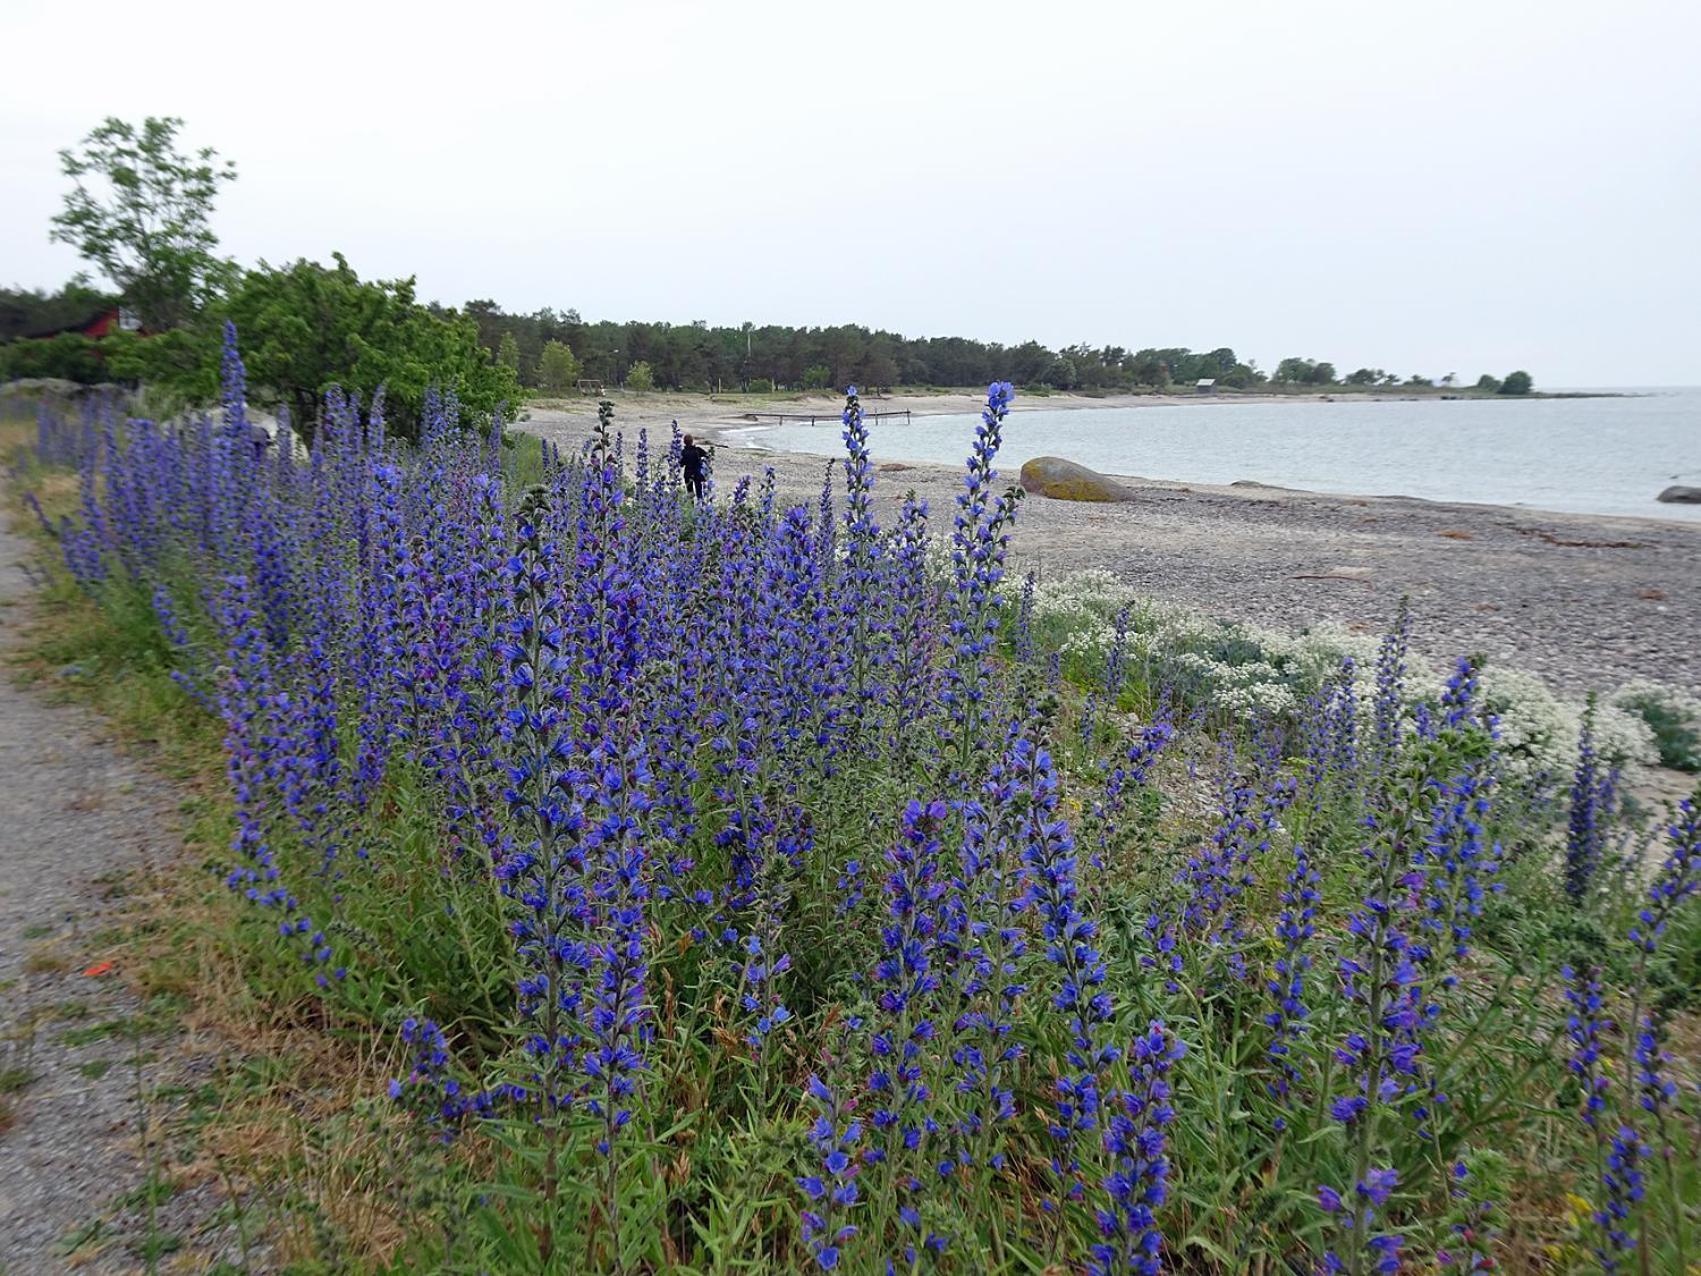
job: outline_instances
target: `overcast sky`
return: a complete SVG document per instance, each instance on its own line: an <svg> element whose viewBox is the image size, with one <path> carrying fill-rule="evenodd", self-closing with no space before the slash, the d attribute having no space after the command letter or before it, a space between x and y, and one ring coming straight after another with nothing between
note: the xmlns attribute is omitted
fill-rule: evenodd
<svg viewBox="0 0 1701 1276"><path fill-rule="evenodd" d="M1545 385L1701 384L1701 5L1691 0L1469 0L1042 3L643 3L172 3L6 0L0 7L0 282L57 286L79 263L45 236L65 186L54 155L106 116L182 115L190 142L215 145L241 167L215 217L226 250L246 262L345 253L363 276L417 275L422 296L453 304L488 296L510 310L575 307L588 318L869 324L917 335L1234 349L1268 368L1288 353L1438 376L1526 367Z"/></svg>

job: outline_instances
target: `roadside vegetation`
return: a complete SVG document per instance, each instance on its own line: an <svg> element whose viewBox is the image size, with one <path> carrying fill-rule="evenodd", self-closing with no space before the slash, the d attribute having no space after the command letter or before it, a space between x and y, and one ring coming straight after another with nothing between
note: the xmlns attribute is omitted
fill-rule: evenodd
<svg viewBox="0 0 1701 1276"><path fill-rule="evenodd" d="M1573 711L1468 656L1436 672L1409 656L1403 615L1368 646L1207 625L1118 593L1112 581L1012 582L1003 563L1021 508L994 470L1011 387L994 383L954 509L906 504L896 526L876 527L860 397L846 399L844 479L809 507L783 508L759 482L688 500L673 439L621 438L611 404L582 455L465 428L442 395L425 394L415 443L347 395L326 397L310 449L254 441L235 332L227 333L220 419L152 425L91 400L77 416L43 405L18 474L59 563L40 649L198 784L197 861L138 935L147 982L242 1042L176 1145L227 1191L259 1269L506 1271L921 1271L1682 1270L1697 1257L1701 831L1694 805L1654 812L1629 798L1637 770L1669 746L1644 689Z"/></svg>

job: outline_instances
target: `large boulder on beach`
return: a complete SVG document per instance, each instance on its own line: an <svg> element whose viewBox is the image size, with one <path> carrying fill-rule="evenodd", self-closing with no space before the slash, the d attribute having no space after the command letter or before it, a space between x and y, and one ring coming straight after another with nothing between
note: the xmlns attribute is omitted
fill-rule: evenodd
<svg viewBox="0 0 1701 1276"><path fill-rule="evenodd" d="M1038 457L1029 460L1022 467L1020 475L1021 486L1028 492L1053 499L1086 502L1124 502L1136 499L1132 490L1110 478L1079 464L1058 457Z"/></svg>
<svg viewBox="0 0 1701 1276"><path fill-rule="evenodd" d="M1656 498L1659 503L1701 504L1701 487L1675 485L1666 487Z"/></svg>

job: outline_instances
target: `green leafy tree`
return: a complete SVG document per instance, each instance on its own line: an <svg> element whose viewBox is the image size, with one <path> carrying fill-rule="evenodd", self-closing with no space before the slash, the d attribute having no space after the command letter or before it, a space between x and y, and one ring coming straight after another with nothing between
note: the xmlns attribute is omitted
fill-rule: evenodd
<svg viewBox="0 0 1701 1276"><path fill-rule="evenodd" d="M1497 393L1504 395L1525 395L1531 392L1533 385L1533 381L1528 371L1518 370L1508 374L1501 383Z"/></svg>
<svg viewBox="0 0 1701 1276"><path fill-rule="evenodd" d="M1308 379L1311 384L1322 385L1331 385L1335 383L1337 375L1334 365L1325 361L1315 364L1312 368Z"/></svg>
<svg viewBox="0 0 1701 1276"><path fill-rule="evenodd" d="M60 152L62 172L76 183L66 195L63 210L52 218L51 240L71 245L113 282L146 326L160 331L188 323L231 278L233 266L213 253L218 241L208 224L219 186L236 178L235 166L207 146L185 156L176 147L181 118L149 116L139 127L110 116L77 146Z"/></svg>
<svg viewBox="0 0 1701 1276"><path fill-rule="evenodd" d="M1386 375L1383 370L1361 367L1349 375L1344 382L1349 385L1368 386L1376 384Z"/></svg>
<svg viewBox="0 0 1701 1276"><path fill-rule="evenodd" d="M1298 357L1288 357L1280 361L1272 378L1274 382L1284 384L1307 384L1312 383L1317 365L1312 360Z"/></svg>
<svg viewBox="0 0 1701 1276"><path fill-rule="evenodd" d="M498 364L512 371L517 380L520 375L520 352L518 342L512 331L502 333L496 360Z"/></svg>
<svg viewBox="0 0 1701 1276"><path fill-rule="evenodd" d="M580 375L580 365L571 348L564 342L551 340L543 346L539 362L539 380L543 389L553 393L562 393L573 388Z"/></svg>
<svg viewBox="0 0 1701 1276"><path fill-rule="evenodd" d="M816 364L806 368L803 377L803 384L805 389L814 390L824 389L832 385L832 377L830 369L824 365Z"/></svg>
<svg viewBox="0 0 1701 1276"><path fill-rule="evenodd" d="M1149 386L1160 389L1169 385L1172 378L1170 367L1161 357L1158 351L1149 349L1137 352L1130 361L1129 371L1134 384Z"/></svg>
<svg viewBox="0 0 1701 1276"><path fill-rule="evenodd" d="M1077 367L1071 359L1060 356L1051 361L1043 376L1044 383L1057 390L1072 390L1078 383Z"/></svg>
<svg viewBox="0 0 1701 1276"><path fill-rule="evenodd" d="M654 372L649 362L640 360L631 365L627 373L625 384L627 389L638 392L648 392L654 388Z"/></svg>
<svg viewBox="0 0 1701 1276"><path fill-rule="evenodd" d="M1490 374L1484 373L1478 379L1475 385L1475 389L1488 393L1499 393L1502 384L1499 379Z"/></svg>
<svg viewBox="0 0 1701 1276"><path fill-rule="evenodd" d="M519 402L520 390L512 369L493 363L478 339L475 322L454 312L434 313L415 301L415 280L363 281L339 253L330 268L304 259L282 268L264 266L245 272L224 303L193 328L158 335L105 342L115 378L150 382L189 402L211 402L217 395L224 318L234 320L254 400L288 407L296 430L309 440L317 428L325 392L336 385L368 402L381 386L385 389L385 418L392 432L416 437L428 389L435 388L456 396L462 426L483 426L503 404Z"/></svg>

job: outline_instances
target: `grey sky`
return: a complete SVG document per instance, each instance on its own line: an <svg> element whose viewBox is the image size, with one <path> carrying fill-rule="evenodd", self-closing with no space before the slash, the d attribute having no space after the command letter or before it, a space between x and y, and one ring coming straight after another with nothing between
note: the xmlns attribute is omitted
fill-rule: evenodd
<svg viewBox="0 0 1701 1276"><path fill-rule="evenodd" d="M1527 367L1545 385L1701 383L1701 7L1690 0L1153 3L797 3L211 4L8 0L0 9L0 281L56 286L78 263L45 235L64 186L54 154L107 115L177 114L242 168L216 218L226 249L246 262L345 253L364 276L418 275L421 295L452 303L490 296L510 310L573 306L591 318L869 324L922 335L1235 349L1269 367L1287 353L1435 375Z"/></svg>

